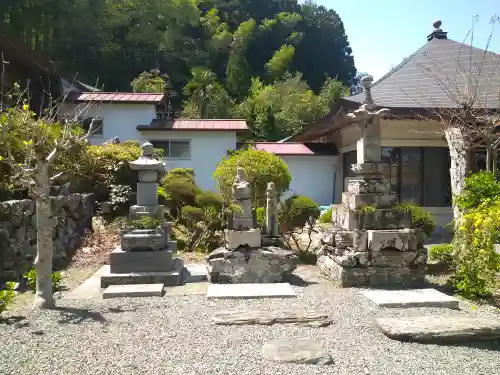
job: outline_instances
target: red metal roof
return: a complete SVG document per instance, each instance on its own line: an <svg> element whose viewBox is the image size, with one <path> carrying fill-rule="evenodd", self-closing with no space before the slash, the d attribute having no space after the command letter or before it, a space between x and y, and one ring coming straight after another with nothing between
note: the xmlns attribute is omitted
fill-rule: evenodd
<svg viewBox="0 0 500 375"><path fill-rule="evenodd" d="M217 119L179 119L174 121L173 129L178 130L194 130L219 131L223 130L232 131L243 131L248 130L248 128L245 120L237 119L233 120Z"/></svg>
<svg viewBox="0 0 500 375"><path fill-rule="evenodd" d="M255 143L255 149L261 150L278 155L316 155L313 151L303 144L301 143L281 143L262 142L258 143Z"/></svg>
<svg viewBox="0 0 500 375"><path fill-rule="evenodd" d="M129 103L148 103L155 104L160 103L163 99L165 95L156 93L142 93L120 92L81 92L74 100L77 102L106 102Z"/></svg>

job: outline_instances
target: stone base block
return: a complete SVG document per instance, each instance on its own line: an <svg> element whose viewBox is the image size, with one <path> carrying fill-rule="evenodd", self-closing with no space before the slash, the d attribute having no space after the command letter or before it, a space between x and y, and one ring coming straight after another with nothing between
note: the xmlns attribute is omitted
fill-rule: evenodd
<svg viewBox="0 0 500 375"><path fill-rule="evenodd" d="M118 274L122 273L143 272L168 272L173 270L172 250L152 251L124 251L120 248L116 248L110 255L109 261L110 267L110 272Z"/></svg>
<svg viewBox="0 0 500 375"><path fill-rule="evenodd" d="M411 213L389 208L391 209L377 209L372 212L368 212L350 209L344 205L332 205L332 219L333 223L337 228L345 230L367 230L371 229L375 230L398 229L411 228L412 224Z"/></svg>
<svg viewBox="0 0 500 375"><path fill-rule="evenodd" d="M110 273L101 276L101 288L106 288L111 285L147 284L163 284L166 286L176 286L181 284L184 264L182 259L176 258L173 261L173 266L171 271L165 272L142 272L120 273Z"/></svg>
<svg viewBox="0 0 500 375"><path fill-rule="evenodd" d="M253 229L249 230L242 231L232 230L225 230L226 246L229 249L236 249L240 246L259 247L261 246L261 233L260 229Z"/></svg>
<svg viewBox="0 0 500 375"><path fill-rule="evenodd" d="M323 274L340 287L374 287L397 288L414 288L423 287L425 282L425 276L426 266L419 266L414 268L406 267L365 267L345 268L335 262L331 257L325 255L318 258L317 264Z"/></svg>
<svg viewBox="0 0 500 375"><path fill-rule="evenodd" d="M355 194L348 192L343 192L342 195L342 203L350 209L357 210L364 206L374 206L378 208L390 208L394 206L397 202L397 196L393 193L375 193Z"/></svg>
<svg viewBox="0 0 500 375"><path fill-rule="evenodd" d="M298 258L293 251L283 249L275 247L263 247L261 248L242 248L232 251L225 248L221 248L214 251L207 257L207 265L209 281L213 283L231 284L254 283L280 283L287 280L289 276L296 268L298 264Z"/></svg>
<svg viewBox="0 0 500 375"><path fill-rule="evenodd" d="M134 205L129 208L129 220L135 220L139 219L144 216L151 217L158 220L164 219L164 207L160 205L154 206L146 206Z"/></svg>
<svg viewBox="0 0 500 375"><path fill-rule="evenodd" d="M253 219L251 218L233 218L232 226L233 230L239 231L250 230L255 227L254 226Z"/></svg>
<svg viewBox="0 0 500 375"><path fill-rule="evenodd" d="M265 235L263 236L262 237L262 246L267 247L269 246L282 247L284 246L284 241L282 237L270 237Z"/></svg>

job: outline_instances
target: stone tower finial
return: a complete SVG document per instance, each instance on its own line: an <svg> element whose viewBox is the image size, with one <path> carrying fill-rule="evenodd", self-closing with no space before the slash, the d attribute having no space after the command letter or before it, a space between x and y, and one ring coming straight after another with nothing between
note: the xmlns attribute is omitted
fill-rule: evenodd
<svg viewBox="0 0 500 375"><path fill-rule="evenodd" d="M363 87L364 93L364 97L363 104L374 104L371 92L371 86L373 81L373 77L370 75L369 75L362 77L360 81Z"/></svg>
<svg viewBox="0 0 500 375"><path fill-rule="evenodd" d="M147 142L141 145L142 152L142 156L147 156L145 157L153 156L153 153L154 147L151 143Z"/></svg>
<svg viewBox="0 0 500 375"><path fill-rule="evenodd" d="M447 32L444 32L441 28L442 22L441 20L437 20L433 22L434 31L429 35L427 37L427 41L430 41L434 39L447 39Z"/></svg>

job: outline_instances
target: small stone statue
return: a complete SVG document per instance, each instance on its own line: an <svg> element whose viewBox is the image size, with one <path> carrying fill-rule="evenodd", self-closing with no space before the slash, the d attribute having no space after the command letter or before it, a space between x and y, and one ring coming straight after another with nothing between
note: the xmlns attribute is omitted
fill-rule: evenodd
<svg viewBox="0 0 500 375"><path fill-rule="evenodd" d="M232 188L233 203L240 207L240 212L233 212L233 230L246 230L253 229L253 223L251 201L251 188L249 183L246 179L243 168L238 167L236 176Z"/></svg>
<svg viewBox="0 0 500 375"><path fill-rule="evenodd" d="M266 232L267 236L272 237L277 237L278 235L277 205L277 192L276 194L275 186L273 182L269 182L267 187L266 194Z"/></svg>

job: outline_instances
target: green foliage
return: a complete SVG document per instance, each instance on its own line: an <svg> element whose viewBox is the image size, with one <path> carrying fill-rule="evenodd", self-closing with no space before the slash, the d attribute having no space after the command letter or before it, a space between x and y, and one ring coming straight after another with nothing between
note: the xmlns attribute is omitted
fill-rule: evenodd
<svg viewBox="0 0 500 375"><path fill-rule="evenodd" d="M372 213L376 211L376 206L372 205L362 205L359 209L358 208L359 212Z"/></svg>
<svg viewBox="0 0 500 375"><path fill-rule="evenodd" d="M256 219L258 226L262 228L265 224L266 218L266 207L257 207L255 211L256 215Z"/></svg>
<svg viewBox="0 0 500 375"><path fill-rule="evenodd" d="M439 261L443 262L450 263L453 261L453 245L451 244L440 244L432 246L429 250L429 258L430 260Z"/></svg>
<svg viewBox="0 0 500 375"><path fill-rule="evenodd" d="M13 282L7 282L5 286L5 289L1 290L0 291L0 314L8 308L8 307L12 302L15 296L15 292L14 289L15 283Z"/></svg>
<svg viewBox="0 0 500 375"><path fill-rule="evenodd" d="M143 71L139 76L133 79L130 85L134 92L143 93L163 93L165 88L166 80L167 77L164 78L160 73L159 70Z"/></svg>
<svg viewBox="0 0 500 375"><path fill-rule="evenodd" d="M188 220L194 223L196 223L204 219L204 212L202 208L198 207L190 206L185 206L183 207L182 208L182 217L186 220Z"/></svg>
<svg viewBox="0 0 500 375"><path fill-rule="evenodd" d="M194 179L194 171L190 169L175 168L169 172L162 181L161 186L169 198L170 212L172 214L177 218L181 215L181 207L188 205L193 207L196 203L196 197L201 191L197 186Z"/></svg>
<svg viewBox="0 0 500 375"><path fill-rule="evenodd" d="M214 117L219 113L229 114L232 100L244 103L252 78L264 79L268 77L268 70L278 77L283 70L302 74L303 80L314 93L319 93L326 77L334 77L347 86L356 73L352 53L341 18L335 11L312 3L302 4L294 0L263 0L241 1L215 0L207 1L183 0L173 1L151 0L118 1L96 0L61 1L57 0L32 1L20 0L0 9L0 15L6 22L7 31L43 56L54 61L60 71L77 72L87 79L87 83L108 91L125 91L130 89L131 83L134 91L162 91L162 76L158 72L167 73L171 78L172 91L177 99L172 101L175 113L204 117L205 112ZM204 102L217 104L202 106L188 94L181 95L194 67L212 71L215 77L210 92L216 99L208 98ZM304 121L301 112L309 107L306 103L295 114L273 107L272 112L286 112L294 122ZM230 100L219 100L221 89L230 94ZM268 122L258 123L260 127L272 126L272 115ZM284 121L279 115L277 122ZM283 106L288 101L283 97Z"/></svg>
<svg viewBox="0 0 500 375"><path fill-rule="evenodd" d="M460 226L454 238L453 263L456 269L454 274L451 279L451 283L457 292L468 298L483 297L491 296L497 285L497 274L500 269L500 256L496 253L494 244L499 235L498 217L500 216L500 204L498 201L488 206L481 204L478 208L470 210L463 218Z"/></svg>
<svg viewBox="0 0 500 375"><path fill-rule="evenodd" d="M396 205L395 208L402 211L406 212L410 212L412 217L412 222L415 227L422 229L427 238L431 238L433 233L436 226L436 221L431 213L423 209L417 205L411 202L403 202Z"/></svg>
<svg viewBox="0 0 500 375"><path fill-rule="evenodd" d="M222 208L223 201L221 196L218 193L210 191L204 191L196 195L196 202L199 207L203 207L212 206L219 210Z"/></svg>
<svg viewBox="0 0 500 375"><path fill-rule="evenodd" d="M253 197L253 201L256 206L261 206L265 205L265 193L268 182L273 182L277 193L280 194L288 190L292 177L287 166L282 159L275 155L267 152L250 148L246 150L240 150L225 158L220 162L213 176L217 182L222 195L228 200L231 195L232 184L236 175L236 171L238 167L243 168L247 180L251 186Z"/></svg>
<svg viewBox="0 0 500 375"><path fill-rule="evenodd" d="M332 213L333 207L331 207L327 210L320 216L319 221L322 223L332 223Z"/></svg>
<svg viewBox="0 0 500 375"><path fill-rule="evenodd" d="M285 233L286 232L290 232L302 228L307 224L313 224L320 217L320 208L313 200L307 197L298 195L295 195L288 198L280 205L279 214L280 222Z"/></svg>
<svg viewBox="0 0 500 375"><path fill-rule="evenodd" d="M464 192L459 196L454 197L454 201L459 209L463 210L465 212L469 210L474 209L482 205L489 205L500 198L500 182L497 182L495 175L490 172L483 171L478 173L473 174L466 178L465 183Z"/></svg>
<svg viewBox="0 0 500 375"><path fill-rule="evenodd" d="M142 216L141 218L134 220L130 220L128 224L129 224L129 226L135 229L155 229L162 225L163 221L162 220L154 219L148 216Z"/></svg>
<svg viewBox="0 0 500 375"><path fill-rule="evenodd" d="M27 278L27 284L29 289L34 291L35 289L36 291L36 285L37 275L36 268L33 267L23 276ZM53 272L51 276L52 280L52 287L54 291L57 291L61 286L63 277L62 276L61 272L57 271Z"/></svg>

